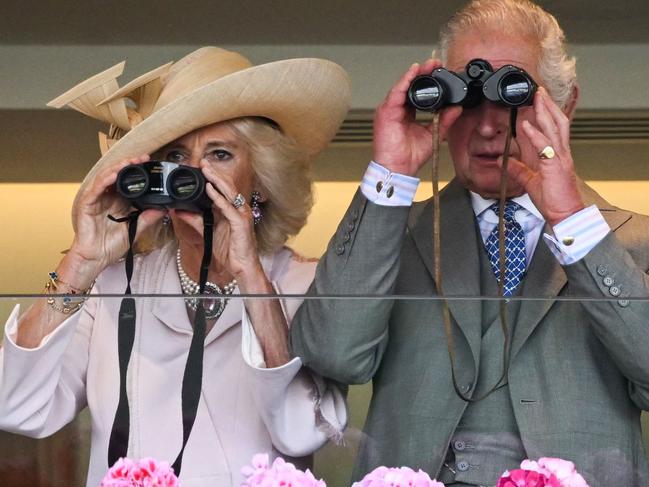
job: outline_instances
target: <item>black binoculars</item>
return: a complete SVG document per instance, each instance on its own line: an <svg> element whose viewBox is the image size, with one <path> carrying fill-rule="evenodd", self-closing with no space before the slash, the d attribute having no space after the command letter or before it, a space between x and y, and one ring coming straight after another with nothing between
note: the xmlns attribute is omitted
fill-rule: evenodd
<svg viewBox="0 0 649 487"><path fill-rule="evenodd" d="M124 167L118 174L115 186L118 193L130 201L137 208L141 210L149 208L174 208L201 213L212 206L212 202L206 193L206 180L200 169L165 161L149 161L142 164L134 164Z"/></svg>
<svg viewBox="0 0 649 487"><path fill-rule="evenodd" d="M466 108L474 107L485 99L510 108L532 104L537 85L530 75L522 69L512 65L505 65L494 72L489 62L481 59L474 59L467 64L464 72L453 72L443 68L437 68L429 75L419 76L412 81L408 90L408 102L419 110L431 112L437 111L449 105L460 105Z"/></svg>

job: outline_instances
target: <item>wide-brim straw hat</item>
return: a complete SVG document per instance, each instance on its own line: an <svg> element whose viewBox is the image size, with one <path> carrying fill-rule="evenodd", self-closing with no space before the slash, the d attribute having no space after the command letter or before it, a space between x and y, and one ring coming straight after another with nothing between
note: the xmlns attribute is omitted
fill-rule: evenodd
<svg viewBox="0 0 649 487"><path fill-rule="evenodd" d="M264 117L273 121L283 133L293 138L308 156L312 157L327 146L344 119L349 107L351 95L350 81L343 68L331 61L314 58L288 59L255 66L240 54L215 47L203 47L174 63L168 63L141 76L120 88L116 80L125 67L123 62L90 78L47 104L57 108L67 105L85 114L111 124L109 134L100 134L101 156L84 180L85 184L100 169L129 158L151 153L180 137L199 128L218 122L248 116Z"/></svg>

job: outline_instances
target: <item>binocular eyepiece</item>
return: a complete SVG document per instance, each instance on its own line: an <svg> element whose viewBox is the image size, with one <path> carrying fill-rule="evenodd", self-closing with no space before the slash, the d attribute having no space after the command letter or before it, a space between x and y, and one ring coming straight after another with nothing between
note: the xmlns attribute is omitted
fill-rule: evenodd
<svg viewBox="0 0 649 487"><path fill-rule="evenodd" d="M481 59L474 59L467 64L464 72L453 72L443 68L437 68L429 75L419 76L412 81L407 93L409 103L419 110L431 112L437 111L449 105L460 105L466 108L474 107L485 99L510 108L528 105L532 104L537 85L530 75L522 69L512 65L505 65L494 72L489 62Z"/></svg>
<svg viewBox="0 0 649 487"><path fill-rule="evenodd" d="M130 201L137 208L141 210L149 208L174 208L201 213L212 206L212 202L206 193L206 180L200 169L165 161L149 161L142 164L134 164L124 167L118 174L115 185L118 193Z"/></svg>

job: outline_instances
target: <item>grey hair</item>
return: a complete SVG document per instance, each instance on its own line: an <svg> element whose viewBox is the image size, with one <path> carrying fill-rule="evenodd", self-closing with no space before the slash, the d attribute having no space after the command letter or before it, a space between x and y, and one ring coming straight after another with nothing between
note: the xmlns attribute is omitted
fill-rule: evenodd
<svg viewBox="0 0 649 487"><path fill-rule="evenodd" d="M441 58L445 61L451 44L465 33L477 28L493 29L502 32L504 26L514 34L521 34L537 40L541 50L540 58L537 66L541 80L537 80L545 86L551 96L560 107L565 107L571 96L576 83L576 59L567 54L564 34L555 17L529 0L473 0L454 15L441 31L439 44Z"/></svg>

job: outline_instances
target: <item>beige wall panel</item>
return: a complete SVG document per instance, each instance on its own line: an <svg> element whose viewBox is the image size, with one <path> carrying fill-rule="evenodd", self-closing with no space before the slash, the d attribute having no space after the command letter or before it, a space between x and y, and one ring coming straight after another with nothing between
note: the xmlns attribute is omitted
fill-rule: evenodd
<svg viewBox="0 0 649 487"><path fill-rule="evenodd" d="M45 281L47 271L54 269L61 257L60 253L70 245L73 236L70 220L70 208L78 185L74 183L38 184L0 184L0 228L4 229L0 243L0 294L24 294L40 292ZM315 186L316 202L307 224L300 234L289 243L305 256L316 257L321 255L358 186L357 182L317 182ZM592 181L592 185L614 205L641 213L649 214L649 181ZM432 192L430 182L422 182L417 195L419 200L429 197Z"/></svg>

